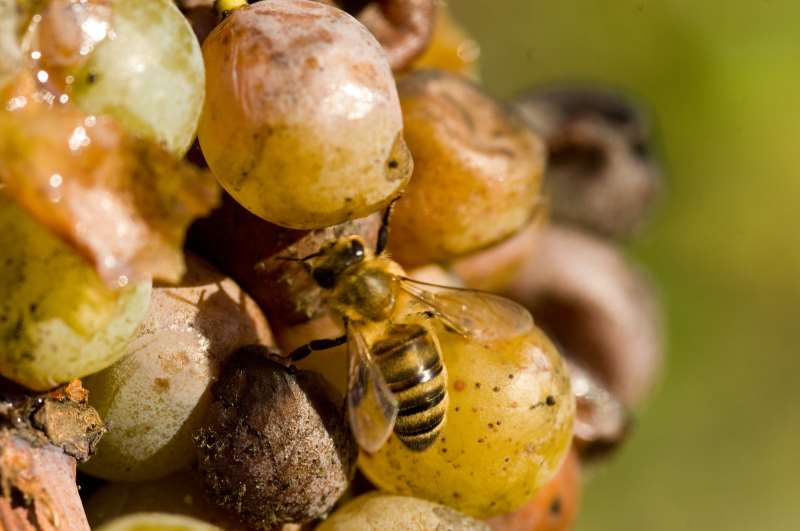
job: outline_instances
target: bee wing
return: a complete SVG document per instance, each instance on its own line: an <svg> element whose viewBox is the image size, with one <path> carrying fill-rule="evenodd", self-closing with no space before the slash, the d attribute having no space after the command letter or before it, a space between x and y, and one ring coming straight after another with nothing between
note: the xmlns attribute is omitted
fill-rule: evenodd
<svg viewBox="0 0 800 531"><path fill-rule="evenodd" d="M351 427L358 444L366 451L372 453L380 449L392 433L399 408L396 399L390 390L380 370L371 357L366 341L360 331L351 324L348 328L348 344L350 365L347 398L348 415Z"/></svg>
<svg viewBox="0 0 800 531"><path fill-rule="evenodd" d="M534 327L532 315L522 306L506 298L486 292L475 290L442 286L418 281L401 276L399 280L402 289L433 310L443 323L461 335L479 340L488 341L517 336L529 331Z"/></svg>

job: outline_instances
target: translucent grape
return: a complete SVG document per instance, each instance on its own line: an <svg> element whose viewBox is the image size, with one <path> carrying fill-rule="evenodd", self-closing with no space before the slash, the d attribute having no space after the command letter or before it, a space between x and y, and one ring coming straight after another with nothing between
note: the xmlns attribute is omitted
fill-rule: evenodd
<svg viewBox="0 0 800 531"><path fill-rule="evenodd" d="M359 464L362 470L374 484L385 491L428 499L454 508L475 517L485 517L512 511L531 498L557 471L569 448L571 439L575 405L566 368L556 349L540 331L534 330L520 337L485 345L439 330L439 336L448 373L449 405L444 429L434 445L422 452L412 452L393 435L380 451L371 455L362 452Z"/></svg>
<svg viewBox="0 0 800 531"><path fill-rule="evenodd" d="M36 222L17 205L0 194L0 374L33 389L43 390L101 370L117 361L125 352L125 347L147 311L151 290L149 281L114 290L108 289L90 266L66 245Z"/></svg>
<svg viewBox="0 0 800 531"><path fill-rule="evenodd" d="M113 32L100 43L82 69L75 74L72 97L85 112L110 114L131 133L161 142L168 150L180 156L188 150L195 136L204 98L204 65L199 43L185 18L171 0L151 0L145 1L113 0Z"/></svg>

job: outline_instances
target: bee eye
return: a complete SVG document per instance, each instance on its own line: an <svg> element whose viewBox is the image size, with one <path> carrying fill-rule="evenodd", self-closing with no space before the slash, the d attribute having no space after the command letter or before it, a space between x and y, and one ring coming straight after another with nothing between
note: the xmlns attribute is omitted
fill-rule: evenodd
<svg viewBox="0 0 800 531"><path fill-rule="evenodd" d="M365 254L365 250L363 245L360 241L356 240L351 240L351 250L353 257L359 261L363 260Z"/></svg>
<svg viewBox="0 0 800 531"><path fill-rule="evenodd" d="M318 285L323 288L329 289L334 287L335 283L335 276L333 271L327 268L315 268L312 273L313 278Z"/></svg>

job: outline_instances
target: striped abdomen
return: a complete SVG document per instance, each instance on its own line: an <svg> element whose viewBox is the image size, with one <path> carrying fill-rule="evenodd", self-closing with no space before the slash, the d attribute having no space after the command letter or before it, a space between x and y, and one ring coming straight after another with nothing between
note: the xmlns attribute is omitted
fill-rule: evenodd
<svg viewBox="0 0 800 531"><path fill-rule="evenodd" d="M396 324L390 326L384 339L378 341L371 347L372 354L388 384L398 401L399 410L394 429L396 436L409 448L416 451L421 451L429 447L437 438L444 424L447 407L446 373L441 357L438 342L429 330L418 324Z"/></svg>

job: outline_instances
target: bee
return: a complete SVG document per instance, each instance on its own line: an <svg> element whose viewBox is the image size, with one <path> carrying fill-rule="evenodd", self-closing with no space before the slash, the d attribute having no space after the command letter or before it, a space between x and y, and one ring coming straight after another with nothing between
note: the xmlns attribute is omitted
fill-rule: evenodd
<svg viewBox="0 0 800 531"><path fill-rule="evenodd" d="M328 306L343 322L346 334L336 339L318 339L300 347L290 355L295 362L314 352L348 343L349 365L346 403L349 422L358 444L367 452L374 453L382 447L393 432L404 445L415 451L424 451L436 441L445 424L448 401L447 374L433 321L439 320L446 329L474 341L490 342L523 334L533 329L533 318L525 308L505 298L481 291L448 287L417 281L407 277L402 267L385 255L390 207L385 214L375 251L370 250L360 236L344 236L330 242L317 252L303 258L284 258L302 261L316 283L328 292Z"/></svg>

